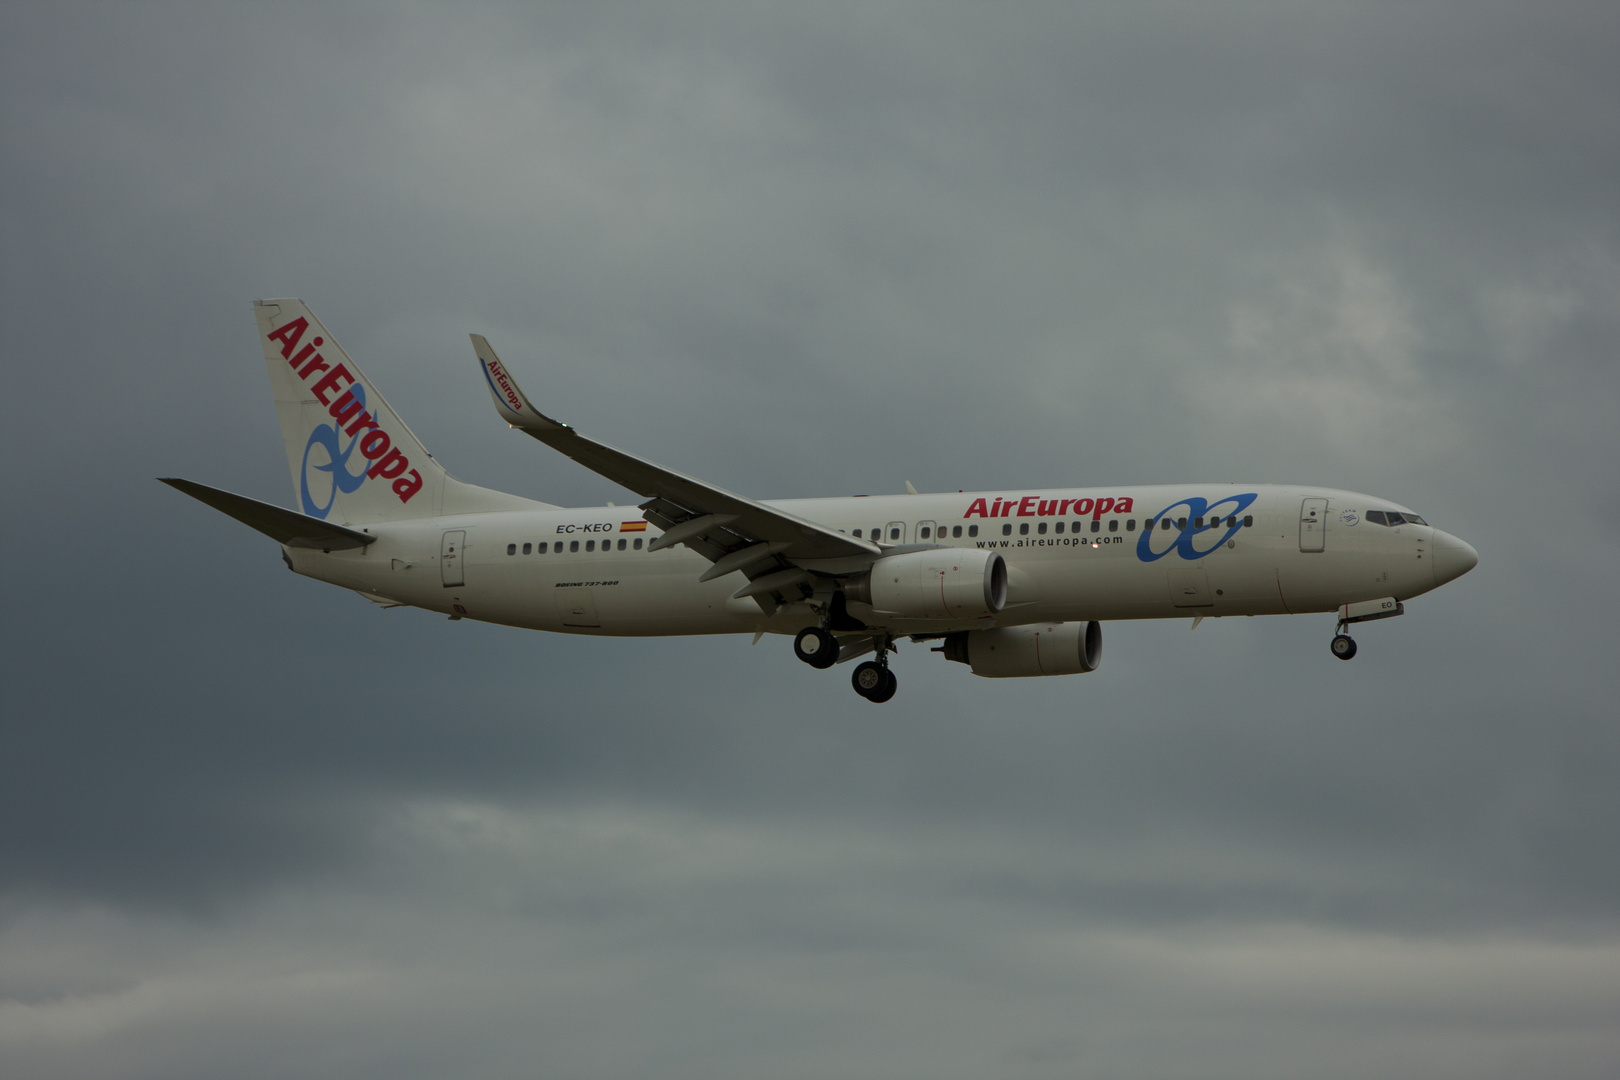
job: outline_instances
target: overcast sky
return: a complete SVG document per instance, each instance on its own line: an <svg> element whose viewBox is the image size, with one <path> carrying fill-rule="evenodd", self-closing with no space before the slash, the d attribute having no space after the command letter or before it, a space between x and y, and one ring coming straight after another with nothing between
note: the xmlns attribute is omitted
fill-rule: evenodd
<svg viewBox="0 0 1620 1080"><path fill-rule="evenodd" d="M426 1077L1605 1077L1620 1075L1620 757L1615 654L1620 516L1620 7L1466 3L539 5L448 7L0 5L0 428L8 574L0 727L0 1075L7 1077ZM541 407L606 440L755 497L1243 479L1347 487L1404 503L1480 549L1479 569L1362 632L1353 664L1330 656L1331 616L1107 625L1103 667L1087 677L988 681L902 645L897 699L877 708L793 658L786 639L577 640L390 610L286 572L273 543L154 481L171 474L294 505L249 301L303 297L439 458L460 478L565 505L634 498L500 424L473 369L467 332L486 333Z"/></svg>

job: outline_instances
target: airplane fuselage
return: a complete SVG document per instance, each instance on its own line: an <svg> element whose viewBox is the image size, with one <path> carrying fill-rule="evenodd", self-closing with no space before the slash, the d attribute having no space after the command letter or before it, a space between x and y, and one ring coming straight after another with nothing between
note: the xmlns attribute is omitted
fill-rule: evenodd
<svg viewBox="0 0 1620 1080"><path fill-rule="evenodd" d="M1385 500L1352 492L1312 487L1213 484L882 496L773 501L765 504L898 552L930 547L996 550L1008 563L1007 601L1000 613L975 619L897 619L852 601L849 616L891 634L933 634L1020 624L1324 612L1379 597L1409 598L1431 590L1472 566L1472 550L1427 524L1382 525L1366 517L1368 510L1416 516ZM636 636L798 631L819 619L809 604L785 604L770 614L752 598L732 595L748 580L739 572L700 582L711 562L683 546L649 550L657 534L635 508L608 506L491 512L387 522L366 528L377 542L350 551L287 550L296 572L386 601L503 625L565 633Z"/></svg>

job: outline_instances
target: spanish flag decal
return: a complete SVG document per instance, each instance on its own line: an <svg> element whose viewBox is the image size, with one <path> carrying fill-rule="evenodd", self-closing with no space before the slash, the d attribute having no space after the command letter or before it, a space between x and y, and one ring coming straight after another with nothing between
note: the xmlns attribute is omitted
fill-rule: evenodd
<svg viewBox="0 0 1620 1080"><path fill-rule="evenodd" d="M647 527L647 522L643 520L622 522L620 526L620 531L625 533L634 532L644 532Z"/></svg>

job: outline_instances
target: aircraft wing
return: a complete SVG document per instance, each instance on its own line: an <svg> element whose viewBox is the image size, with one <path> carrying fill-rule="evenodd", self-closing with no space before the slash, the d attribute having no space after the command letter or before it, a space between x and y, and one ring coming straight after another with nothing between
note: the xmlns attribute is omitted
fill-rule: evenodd
<svg viewBox="0 0 1620 1080"><path fill-rule="evenodd" d="M809 576L789 564L854 558L868 561L882 552L879 546L674 471L589 438L540 412L527 398L484 337L475 334L470 336L499 415L509 423L595 472L647 498L640 506L645 518L665 531L653 543L656 549L683 543L716 564L705 578L741 569L751 582L738 594L759 596L795 587ZM773 589L771 578L782 583Z"/></svg>

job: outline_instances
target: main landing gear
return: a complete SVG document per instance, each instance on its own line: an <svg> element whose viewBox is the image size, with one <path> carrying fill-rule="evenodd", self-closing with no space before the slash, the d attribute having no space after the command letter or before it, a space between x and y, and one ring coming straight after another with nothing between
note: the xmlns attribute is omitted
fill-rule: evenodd
<svg viewBox="0 0 1620 1080"><path fill-rule="evenodd" d="M859 695L875 703L882 703L891 699L897 690L897 679L888 667L888 653L893 650L892 637L871 638L871 645L876 645L877 659L863 662L856 666L852 676L852 685ZM827 669L836 664L843 649L833 632L821 627L808 627L798 633L794 642L794 652L799 659L818 669Z"/></svg>
<svg viewBox="0 0 1620 1080"><path fill-rule="evenodd" d="M857 694L875 703L883 703L888 701L895 695L897 688L897 680L884 661L864 661L855 668L852 678L852 684Z"/></svg>
<svg viewBox="0 0 1620 1080"><path fill-rule="evenodd" d="M836 663L840 652L840 646L832 633L820 627L811 627L801 630L795 639L794 646L795 655L802 661L817 669L828 669Z"/></svg>
<svg viewBox="0 0 1620 1080"><path fill-rule="evenodd" d="M1330 649L1333 655L1342 660L1350 660L1357 654L1357 643L1346 634L1339 633L1334 636L1330 644Z"/></svg>

